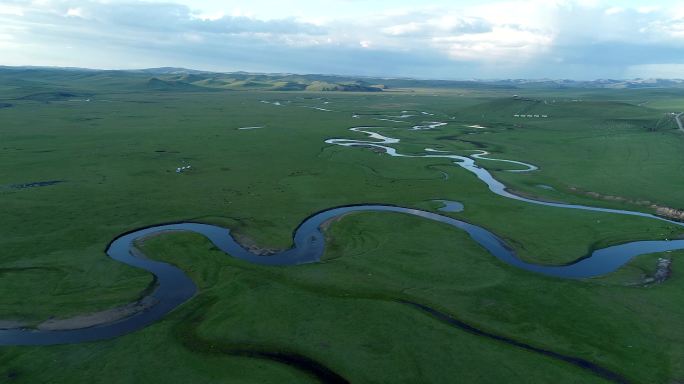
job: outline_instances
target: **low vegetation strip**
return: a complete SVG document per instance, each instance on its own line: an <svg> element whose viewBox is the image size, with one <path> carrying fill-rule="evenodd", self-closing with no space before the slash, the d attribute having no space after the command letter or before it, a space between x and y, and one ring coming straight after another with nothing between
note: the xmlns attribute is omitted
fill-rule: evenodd
<svg viewBox="0 0 684 384"><path fill-rule="evenodd" d="M203 298L200 302L203 308L192 312L183 322L176 325L174 329L176 338L180 340L185 347L193 352L205 354L219 354L237 357L242 357L267 360L282 364L305 373L315 378L322 383L331 384L347 384L349 381L331 369L320 362L296 352L281 349L271 346L262 346L255 344L248 345L244 344L234 344L206 339L199 335L197 328L204 320L204 311L212 306L216 299L212 298Z"/></svg>
<svg viewBox="0 0 684 384"><path fill-rule="evenodd" d="M532 352L556 359L573 365L581 369L587 370L601 377L616 383L627 384L628 380L620 374L585 359L569 356L545 349L540 348L476 328L445 313L420 303L406 300L398 300L399 303L405 304L420 310L441 321L472 334L492 339L501 342Z"/></svg>

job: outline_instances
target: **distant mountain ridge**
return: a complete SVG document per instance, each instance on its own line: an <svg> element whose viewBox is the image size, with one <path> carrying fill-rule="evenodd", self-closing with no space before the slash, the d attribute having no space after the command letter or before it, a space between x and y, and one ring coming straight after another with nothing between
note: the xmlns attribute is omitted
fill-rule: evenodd
<svg viewBox="0 0 684 384"><path fill-rule="evenodd" d="M616 89L637 88L684 88L684 79L663 79L659 78L645 79L637 78L635 79L599 79L586 81L572 80L537 79L539 80L521 79L500 80L488 81L488 82L496 84L517 86L522 88L532 86L537 88L541 87L556 88L612 88Z"/></svg>
<svg viewBox="0 0 684 384"><path fill-rule="evenodd" d="M77 68L45 67L14 67L0 66L0 85L4 84L17 87L33 88L38 92L48 86L61 85L83 90L95 87L103 87L115 90L133 90L189 92L231 90L294 91L379 92L396 89L409 88L466 89L495 89L510 90L535 88L558 89L570 88L607 89L684 88L684 79L631 79L627 80L601 79L588 81L559 79L449 80L435 80L389 77L373 77L315 74L228 72L215 72L173 67L167 67L127 70L101 70Z"/></svg>

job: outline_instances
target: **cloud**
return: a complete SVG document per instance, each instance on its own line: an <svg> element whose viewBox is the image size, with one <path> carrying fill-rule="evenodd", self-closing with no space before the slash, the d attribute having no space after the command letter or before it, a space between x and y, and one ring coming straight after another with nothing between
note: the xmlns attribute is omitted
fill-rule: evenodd
<svg viewBox="0 0 684 384"><path fill-rule="evenodd" d="M684 7L647 3L615 6L603 0L491 0L472 5L462 5L436 0L417 6L401 1L380 7L359 1L327 0L328 9L314 0L302 0L318 10L306 13L275 2L282 16L266 17L253 7L248 10L218 8L207 10L173 2L153 2L129 0L4 0L0 7L0 45L3 49L0 64L22 64L115 67L178 65L219 70L254 70L401 75L450 78L483 77L619 77L642 70L641 78L684 63ZM353 15L337 15L335 5L342 2L359 10Z"/></svg>
<svg viewBox="0 0 684 384"><path fill-rule="evenodd" d="M441 37L434 40L438 46L443 46L449 56L458 60L481 61L498 61L502 60L515 61L525 61L535 57L542 51L548 50L552 41L552 37L526 30L504 26L505 27L497 27L490 32L478 34L469 34L451 37Z"/></svg>
<svg viewBox="0 0 684 384"><path fill-rule="evenodd" d="M173 3L159 3L137 2L118 3L87 1L69 1L43 0L40 6L34 6L37 3L25 2L23 6L0 6L0 12L25 15L26 23L41 22L69 30L78 27L86 27L103 35L118 35L122 33L190 33L241 34L318 35L326 33L321 27L311 24L299 22L293 18L287 18L275 20L261 20L244 16L197 17L187 6ZM70 18L75 17L82 19L81 24L75 24ZM41 25L33 25L36 34L41 31Z"/></svg>
<svg viewBox="0 0 684 384"><path fill-rule="evenodd" d="M625 9L621 7L611 7L607 9L603 12L607 15L613 15L621 13L625 11Z"/></svg>
<svg viewBox="0 0 684 384"><path fill-rule="evenodd" d="M234 16L208 17L202 18L192 13L191 9L184 5L159 3L126 3L122 4L89 2L79 9L80 14L91 20L99 26L107 26L120 27L153 32L172 32L186 33L190 32L226 34L279 34L283 35L306 34L319 35L325 32L316 25L298 22L292 18L265 21L245 16Z"/></svg>
<svg viewBox="0 0 684 384"><path fill-rule="evenodd" d="M391 36L401 37L405 36L420 37L444 37L456 34L472 34L488 32L492 30L491 24L480 18L470 18L453 15L425 14L425 20L417 21L412 21L388 26L381 29L384 34Z"/></svg>
<svg viewBox="0 0 684 384"><path fill-rule="evenodd" d="M76 17L83 18L83 10L80 8L69 8L66 13L65 15L69 17Z"/></svg>

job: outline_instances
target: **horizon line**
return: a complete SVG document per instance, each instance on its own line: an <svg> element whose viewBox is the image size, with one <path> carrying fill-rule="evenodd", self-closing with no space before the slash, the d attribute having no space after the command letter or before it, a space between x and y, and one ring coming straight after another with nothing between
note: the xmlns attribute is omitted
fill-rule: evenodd
<svg viewBox="0 0 684 384"><path fill-rule="evenodd" d="M684 82L684 78L652 77L620 78L603 78L583 79L561 78L450 78L429 78L406 76L372 75L357 75L347 74L325 73L273 72L254 72L242 70L226 71L209 70L172 66L163 66L143 68L96 68L50 65L6 65L0 64L0 68L21 69L44 69L67 70L98 71L135 72L166 69L212 74L229 74L242 73L256 75L288 75L311 76L326 76L355 78L378 79L391 79L425 81L464 82L477 82L518 81L540 82L545 81L597 82L602 81L626 81L649 80L659 80L680 81Z"/></svg>

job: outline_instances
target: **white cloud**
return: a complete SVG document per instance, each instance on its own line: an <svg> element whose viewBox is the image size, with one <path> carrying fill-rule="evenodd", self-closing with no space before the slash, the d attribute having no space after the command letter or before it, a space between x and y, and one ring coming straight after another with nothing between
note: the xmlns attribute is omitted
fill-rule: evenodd
<svg viewBox="0 0 684 384"><path fill-rule="evenodd" d="M69 8L66 13L65 16L70 17L74 17L83 18L83 10L80 8Z"/></svg>
<svg viewBox="0 0 684 384"><path fill-rule="evenodd" d="M416 22L411 22L409 23L395 25L383 28L382 31L386 34L393 36L399 36L411 34L414 34L423 30L425 24L420 24Z"/></svg>
<svg viewBox="0 0 684 384"><path fill-rule="evenodd" d="M528 60L548 49L553 41L552 37L537 33L508 27L496 27L491 32L476 34L468 34L451 37L438 37L433 40L437 46L444 47L450 57L460 60L481 61L493 61L504 60L520 62Z"/></svg>
<svg viewBox="0 0 684 384"><path fill-rule="evenodd" d="M613 15L617 14L622 13L626 10L625 9L621 7L612 7L608 8L604 11L606 15Z"/></svg>
<svg viewBox="0 0 684 384"><path fill-rule="evenodd" d="M638 12L644 14L648 14L656 12L661 10L662 8L659 6L640 6L642 7L638 7L637 10Z"/></svg>
<svg viewBox="0 0 684 384"><path fill-rule="evenodd" d="M8 15L19 16L23 16L24 12L22 8L18 6L12 5L0 4L0 15Z"/></svg>
<svg viewBox="0 0 684 384"><path fill-rule="evenodd" d="M191 18L196 19L202 20L215 21L220 19L224 17L225 15L223 11L214 11L216 12L200 13L195 13L191 14Z"/></svg>
<svg viewBox="0 0 684 384"><path fill-rule="evenodd" d="M284 71L308 67L309 63L327 62L320 72L355 71L370 65L380 71L399 71L410 66L431 75L435 73L431 68L437 68L445 74L484 71L498 73L511 68L535 75L543 68L563 76L565 70L581 74L580 68L622 74L629 68L656 69L639 65L673 64L684 57L684 7L649 3L631 5L603 0L493 0L467 5L444 1L428 0L422 5L400 0L381 7L365 2L300 0L310 5L313 10L272 2L273 10L260 12L255 3L265 9L266 0L255 0L236 8L219 1L203 0L201 8L194 8L195 0L158 0L154 2L134 0L0 0L0 35L11 35L13 40L1 39L3 49L0 65L28 59L27 64L43 64L42 59L81 67L96 52L108 51L107 64L114 66L131 65L142 57L161 61L174 59L229 65L242 69L254 63L267 63ZM338 13L343 4L348 10L351 4L359 11L355 13ZM62 54L61 47L74 46L72 54ZM332 65L328 56L339 59ZM612 77L603 73L594 77Z"/></svg>

